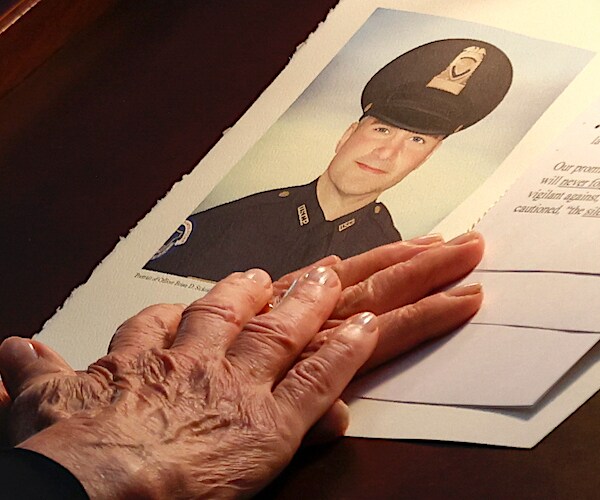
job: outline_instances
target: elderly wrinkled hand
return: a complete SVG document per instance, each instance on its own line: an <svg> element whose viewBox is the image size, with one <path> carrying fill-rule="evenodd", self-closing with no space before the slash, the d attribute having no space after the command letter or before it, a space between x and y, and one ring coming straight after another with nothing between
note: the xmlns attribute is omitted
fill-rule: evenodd
<svg viewBox="0 0 600 500"><path fill-rule="evenodd" d="M272 285L267 273L257 270L234 274L217 284L208 295L186 307L179 322L176 308L146 310L121 328L113 340L110 353L91 366L85 374L76 374L50 350L17 338L6 341L0 350L0 363L9 394L13 397L13 417L39 419L33 426L43 428L45 418L56 423L25 440L18 446L42 453L69 468L82 482L92 497L129 497L134 496L181 497L250 495L262 487L288 463L308 429L327 411L375 347L377 336L376 319L370 312L356 315L339 325L315 353L298 361L300 353L330 315L341 294L341 282L333 270L320 266L304 274L277 307L265 314L258 314L272 295ZM22 349L29 349L29 368L21 362ZM71 418L60 419L63 412Z"/></svg>
<svg viewBox="0 0 600 500"><path fill-rule="evenodd" d="M264 485L287 463L306 431L318 420L309 433L309 440L325 440L342 434L348 423L348 408L337 398L356 370L363 364L368 369L431 338L453 331L477 311L483 297L477 284L440 291L468 273L482 258L483 240L477 233L468 233L447 243L435 235L381 247L343 261L332 256L321 261L317 265L291 274L272 284L266 273L257 270L233 275L217 285L206 297L189 305L162 305L149 307L122 325L112 339L108 354L83 372L74 372L57 354L39 342L13 338L0 346L0 368L10 399L0 393L5 408L12 404L8 429L12 442L37 450L72 468L73 460L90 462L94 470L83 471L86 481L98 476L99 458L109 456L108 470L123 467L114 487L131 488L131 494L171 485L146 476L172 477L175 484L183 481L185 494L249 494ZM67 449L48 446L55 439L63 439L66 434L78 436ZM97 481L87 487L97 493L114 494ZM270 313L262 314L266 301L278 303ZM380 334L376 345L375 323Z"/></svg>

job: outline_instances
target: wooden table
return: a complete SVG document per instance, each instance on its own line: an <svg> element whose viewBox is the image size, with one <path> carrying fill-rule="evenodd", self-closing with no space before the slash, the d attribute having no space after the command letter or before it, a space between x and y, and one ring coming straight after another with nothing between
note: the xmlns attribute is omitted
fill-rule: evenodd
<svg viewBox="0 0 600 500"><path fill-rule="evenodd" d="M9 93L0 99L0 205L3 292L0 336L18 335L29 336L38 331L75 286L84 282L97 264L173 184L202 158L287 63L295 49L335 5L336 0L203 0L147 0L140 2L123 0L81 31ZM600 397L596 396L533 450L527 451L447 443L344 439L333 445L302 452L283 475L261 495L265 498L600 498L600 483L596 460L600 461ZM26 45L13 49L27 51Z"/></svg>

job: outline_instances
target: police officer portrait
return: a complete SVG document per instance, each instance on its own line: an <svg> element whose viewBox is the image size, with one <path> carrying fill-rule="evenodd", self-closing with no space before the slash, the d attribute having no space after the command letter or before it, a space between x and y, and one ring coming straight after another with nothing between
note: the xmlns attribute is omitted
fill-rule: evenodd
<svg viewBox="0 0 600 500"><path fill-rule="evenodd" d="M416 215L413 207L426 202L448 212L474 189L471 184L481 183L587 61L582 53L575 63L569 58L570 70L557 81L551 74L544 89L523 77L517 80L521 66L531 71L537 62L523 63L530 44L540 53L547 42L534 41L509 33L492 34L493 43L485 39L465 37L437 38L399 50L376 68L356 71L357 62L364 60L372 67L381 52L390 53L389 42L385 51L376 51L371 38L377 31L377 44L399 36L389 24L404 23L411 27L417 41L418 26L430 17L379 9L289 109L311 130L303 141L292 133L282 138L274 125L222 183L228 193L220 200L218 191L188 217L145 265L145 269L217 282L232 272L256 267L264 269L275 279L329 255L347 258L378 246L427 233L442 216L422 207ZM407 186L412 177L429 168L438 154L460 137L486 124L496 112L502 115L495 124L489 123L484 143L476 133L451 150L451 160L444 158L444 165L454 165L454 173L440 172L424 182L420 191ZM509 101L515 81L518 93L537 92L533 106L518 113L518 96ZM227 185L248 186L267 176L271 189L250 188L250 194L237 197ZM294 149L277 158L265 158L275 145L294 142ZM334 120L326 118L320 100L327 94L329 108L344 108L344 112L325 110ZM402 199L404 207L393 212L385 196ZM346 58L347 83L335 59ZM400 223L397 214L409 213L413 209L410 222ZM557 57L569 57L574 49L565 48ZM406 28L400 37L409 38L398 46L411 44ZM455 21L447 21L448 32L454 32ZM340 128L340 115L349 116ZM283 176L278 173L291 170L293 175ZM501 111L506 98L508 108ZM478 167L487 161L492 166Z"/></svg>

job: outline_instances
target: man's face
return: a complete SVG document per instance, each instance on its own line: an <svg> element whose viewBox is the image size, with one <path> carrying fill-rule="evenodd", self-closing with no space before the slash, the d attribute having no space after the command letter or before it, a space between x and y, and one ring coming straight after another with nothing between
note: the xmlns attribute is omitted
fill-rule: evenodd
<svg viewBox="0 0 600 500"><path fill-rule="evenodd" d="M396 184L427 160L444 139L440 136L433 136L415 133L389 125L372 117L367 117L348 128L336 146L336 153L325 173L340 192L349 195L378 195Z"/></svg>

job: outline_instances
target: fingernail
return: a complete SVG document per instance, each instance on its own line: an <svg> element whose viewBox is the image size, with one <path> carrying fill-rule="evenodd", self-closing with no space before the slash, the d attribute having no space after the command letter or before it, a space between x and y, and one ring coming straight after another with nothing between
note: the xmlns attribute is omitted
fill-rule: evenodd
<svg viewBox="0 0 600 500"><path fill-rule="evenodd" d="M243 276L248 279L253 281L267 288L271 283L271 279L268 273L261 269L251 269L246 271Z"/></svg>
<svg viewBox="0 0 600 500"><path fill-rule="evenodd" d="M416 237L407 241L408 243L416 245L429 245L435 243L444 241L442 235L438 233L433 233L428 235Z"/></svg>
<svg viewBox="0 0 600 500"><path fill-rule="evenodd" d="M364 312L354 316L349 319L349 323L355 325L360 326L364 332L369 333L375 331L377 327L375 319L376 317L374 313L368 312Z"/></svg>
<svg viewBox="0 0 600 500"><path fill-rule="evenodd" d="M312 269L299 278L293 281L292 283L282 296L274 298L270 305L269 310L279 305L287 296L291 294L296 287L301 283L306 282L314 283L320 286L328 285L329 286L336 286L337 282L335 279L330 279L333 277L338 277L336 273L328 267L321 266Z"/></svg>
<svg viewBox="0 0 600 500"><path fill-rule="evenodd" d="M5 361L8 357L12 361L18 361L21 365L25 360L29 363L35 361L39 358L38 354L31 342L22 338L16 337L7 338L2 344L3 358Z"/></svg>
<svg viewBox="0 0 600 500"><path fill-rule="evenodd" d="M342 260L339 256L335 255L330 255L321 259L314 263L315 266L330 266L335 264L341 261Z"/></svg>
<svg viewBox="0 0 600 500"><path fill-rule="evenodd" d="M450 245L455 246L459 245L479 239L480 236L478 232L474 231L470 231L459 236L451 240L446 244Z"/></svg>
<svg viewBox="0 0 600 500"><path fill-rule="evenodd" d="M301 281L306 281L314 283L322 286L326 285L335 286L336 283L333 277L337 276L334 271L327 267L322 266L314 268L302 276ZM292 288L290 286L290 291Z"/></svg>
<svg viewBox="0 0 600 500"><path fill-rule="evenodd" d="M337 334L348 339L357 338L374 333L377 329L377 325L376 316L370 312L364 312L351 317L336 330Z"/></svg>
<svg viewBox="0 0 600 500"><path fill-rule="evenodd" d="M470 284L461 286L445 291L446 295L456 297L460 297L474 295L478 294L482 292L482 287L481 283L474 283Z"/></svg>

